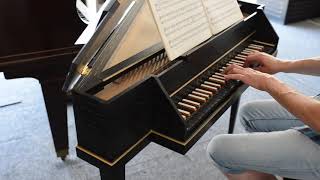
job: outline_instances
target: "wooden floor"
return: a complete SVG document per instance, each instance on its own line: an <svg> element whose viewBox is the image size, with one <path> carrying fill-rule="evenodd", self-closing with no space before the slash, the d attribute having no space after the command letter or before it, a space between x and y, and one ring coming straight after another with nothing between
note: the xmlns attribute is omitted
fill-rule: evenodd
<svg viewBox="0 0 320 180"><path fill-rule="evenodd" d="M76 144L76 138L72 108L69 106L69 122L71 154L64 163L54 155L54 148L50 132L46 113L39 83L33 79L20 79L7 81L0 78L0 103L4 104L7 102L22 102L17 104L0 108L0 180L71 180L92 180L99 179L98 169L77 158L75 154L74 148ZM211 138L216 135L227 132L227 120L229 115L226 113L185 156L180 155L155 144L150 145L130 162L127 166L126 176L128 180L210 180L223 180L224 178L220 172L214 167L205 152L206 147ZM306 21L286 26L274 23L274 25L280 37L279 52L279 57L287 59L294 59L320 55L320 27L313 22L309 21ZM277 77L286 82L300 91L308 95L314 95L320 92L320 78L290 74L278 74ZM244 94L241 104L253 100L271 98L268 94L251 89ZM236 126L236 133L244 131L238 123Z"/></svg>

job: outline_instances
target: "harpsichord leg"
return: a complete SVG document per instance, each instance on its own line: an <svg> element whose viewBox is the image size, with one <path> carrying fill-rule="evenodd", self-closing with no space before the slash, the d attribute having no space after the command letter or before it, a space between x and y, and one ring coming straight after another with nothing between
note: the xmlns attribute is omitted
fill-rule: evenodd
<svg viewBox="0 0 320 180"><path fill-rule="evenodd" d="M230 116L229 125L228 133L231 134L233 133L236 120L237 116L237 113L239 108L240 100L240 96L234 103L231 107L231 112Z"/></svg>
<svg viewBox="0 0 320 180"><path fill-rule="evenodd" d="M123 167L116 167L108 169L102 168L100 168L100 172L101 180L125 180L125 166L121 166Z"/></svg>
<svg viewBox="0 0 320 180"><path fill-rule="evenodd" d="M41 82L42 89L48 116L50 127L52 135L57 156L64 160L68 154L68 138L67 115L67 99L66 95L62 90L63 80L54 80L52 81Z"/></svg>

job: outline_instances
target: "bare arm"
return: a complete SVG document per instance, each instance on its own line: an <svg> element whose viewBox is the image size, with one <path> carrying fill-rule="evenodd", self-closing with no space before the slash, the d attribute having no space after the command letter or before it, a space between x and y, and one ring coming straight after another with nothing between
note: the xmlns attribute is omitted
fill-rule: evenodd
<svg viewBox="0 0 320 180"><path fill-rule="evenodd" d="M320 76L320 57L316 57L316 58L307 59L294 61L282 61L280 66L279 69L280 72L293 73L305 74L310 75Z"/></svg>
<svg viewBox="0 0 320 180"><path fill-rule="evenodd" d="M273 77L269 80L266 91L277 101L290 112L298 118L302 120L305 124L310 126L313 129L318 132L320 132L320 102L308 96L306 96L296 91L282 82Z"/></svg>
<svg viewBox="0 0 320 180"><path fill-rule="evenodd" d="M284 61L276 58L270 55L263 53L254 53L250 55L249 55L246 61L246 66L248 66L252 64L259 64L260 66L256 68L258 70L262 72L270 74L274 74L279 72L294 73L298 73L303 74L320 76L320 57L318 57L307 59L292 61Z"/></svg>
<svg viewBox="0 0 320 180"><path fill-rule="evenodd" d="M305 123L318 132L320 132L320 102L309 97L301 94L296 91L274 77L274 76L254 70L250 68L245 68L234 65L232 65L227 68L226 73L227 73L226 78L229 79L235 79L240 80L245 83L257 89L268 92L277 101L290 112Z"/></svg>

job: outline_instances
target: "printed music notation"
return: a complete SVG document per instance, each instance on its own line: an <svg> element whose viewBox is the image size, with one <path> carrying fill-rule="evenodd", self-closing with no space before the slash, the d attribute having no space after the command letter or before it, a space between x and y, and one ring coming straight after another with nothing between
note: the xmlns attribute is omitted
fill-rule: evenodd
<svg viewBox="0 0 320 180"><path fill-rule="evenodd" d="M238 4L237 1L233 0L202 0L210 23L213 34L216 34L225 29L234 23L243 19L243 16Z"/></svg>
<svg viewBox="0 0 320 180"><path fill-rule="evenodd" d="M242 14L236 0L149 0L149 4L150 6L167 53L170 60L173 60L200 44L211 37L212 35L216 34L236 22L242 19Z"/></svg>
<svg viewBox="0 0 320 180"><path fill-rule="evenodd" d="M211 33L207 18L201 1L197 0L150 0L151 4L154 14L161 36L167 51L170 59L174 59L207 39L211 36Z"/></svg>

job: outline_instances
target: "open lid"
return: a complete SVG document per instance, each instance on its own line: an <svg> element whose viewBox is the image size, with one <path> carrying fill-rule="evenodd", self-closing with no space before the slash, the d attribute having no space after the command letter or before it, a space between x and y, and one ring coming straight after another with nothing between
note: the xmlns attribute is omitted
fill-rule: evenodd
<svg viewBox="0 0 320 180"><path fill-rule="evenodd" d="M108 70L127 59L157 44L161 43L161 39L147 2L144 0L117 0L103 19L95 33L88 43L86 44L75 58L72 64L64 85L63 90L68 91L75 89L79 91L85 91L103 81L107 77L101 77L102 72L108 71Z"/></svg>

